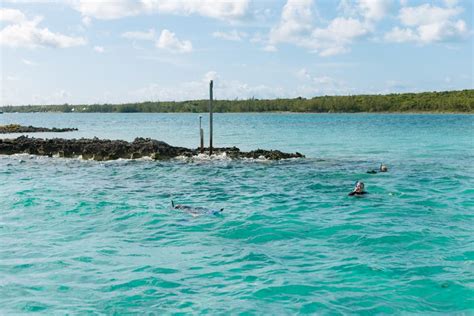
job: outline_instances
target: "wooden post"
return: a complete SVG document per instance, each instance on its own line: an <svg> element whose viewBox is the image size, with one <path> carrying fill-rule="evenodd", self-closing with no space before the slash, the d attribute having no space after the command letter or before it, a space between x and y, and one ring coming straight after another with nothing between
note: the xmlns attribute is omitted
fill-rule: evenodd
<svg viewBox="0 0 474 316"><path fill-rule="evenodd" d="M200 152L203 153L204 151L204 132L202 128L202 117L200 114L199 118L199 122L200 138Z"/></svg>
<svg viewBox="0 0 474 316"><path fill-rule="evenodd" d="M210 123L210 130L209 149L209 155L212 155L213 151L213 110L212 106L213 98L213 80L211 80L209 86L210 97L209 102Z"/></svg>

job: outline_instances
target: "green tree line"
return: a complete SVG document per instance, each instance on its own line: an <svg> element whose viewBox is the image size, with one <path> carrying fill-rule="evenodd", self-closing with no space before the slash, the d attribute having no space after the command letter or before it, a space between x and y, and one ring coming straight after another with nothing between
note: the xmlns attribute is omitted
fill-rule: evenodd
<svg viewBox="0 0 474 316"><path fill-rule="evenodd" d="M245 100L214 100L213 107L215 112L279 112L283 111L292 112L321 113L339 113L344 112L348 113L365 112L459 112L470 113L474 112L474 90L435 92L410 93L379 95L320 96L308 99L299 97L292 99L270 99L262 100L253 98ZM137 112L156 112L160 113L181 112L199 113L208 111L208 100L192 100L179 102L169 101L164 101L118 104L64 105L41 105L7 106L0 107L0 111L7 112L87 112L91 113L104 112L132 113Z"/></svg>

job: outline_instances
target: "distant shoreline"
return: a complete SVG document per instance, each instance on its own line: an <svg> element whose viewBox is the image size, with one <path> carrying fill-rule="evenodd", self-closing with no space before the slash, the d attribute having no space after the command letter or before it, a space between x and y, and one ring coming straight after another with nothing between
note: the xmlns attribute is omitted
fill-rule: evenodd
<svg viewBox="0 0 474 316"><path fill-rule="evenodd" d="M474 110L469 112L464 112L456 111L450 112L446 111L442 112L429 111L423 112L422 111L416 112L415 111L407 112L396 111L390 112L302 112L280 111L264 111L258 112L254 111L242 112L214 112L214 114L300 114L304 115L319 114L323 115L332 114L377 114L404 114L408 115L421 114L433 115L442 114L473 115L474 115ZM210 113L208 112L71 112L49 111L37 111L33 112L5 112L2 114L18 114L33 113L56 114L72 114L70 115L79 114L139 114L184 114L205 115Z"/></svg>
<svg viewBox="0 0 474 316"><path fill-rule="evenodd" d="M300 97L292 99L271 99L223 100L214 100L213 107L215 113L307 113L311 114L320 113L368 113L447 114L474 114L474 89L456 91L430 92L376 95L323 96L308 99ZM188 101L152 101L136 103L112 104L80 104L8 106L0 107L0 112L8 113L15 112L25 113L48 112L73 113L200 113L207 113L209 100L190 100Z"/></svg>

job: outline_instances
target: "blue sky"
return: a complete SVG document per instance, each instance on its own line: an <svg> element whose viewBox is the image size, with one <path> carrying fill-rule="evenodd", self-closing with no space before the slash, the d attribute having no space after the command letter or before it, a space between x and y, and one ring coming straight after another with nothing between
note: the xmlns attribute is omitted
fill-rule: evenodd
<svg viewBox="0 0 474 316"><path fill-rule="evenodd" d="M387 0L223 0L65 0L61 1L21 0L3 0L0 7L1 83L1 105L42 104L118 103L142 101L202 99L207 97L207 84L210 79L215 79L215 98L222 99L308 97L312 96L473 89L473 5L471 1L441 0L435 1Z"/></svg>

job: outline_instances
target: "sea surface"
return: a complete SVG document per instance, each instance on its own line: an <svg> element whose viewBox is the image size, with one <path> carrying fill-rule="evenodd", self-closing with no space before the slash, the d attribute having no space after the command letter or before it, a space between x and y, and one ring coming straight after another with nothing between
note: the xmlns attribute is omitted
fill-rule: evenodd
<svg viewBox="0 0 474 316"><path fill-rule="evenodd" d="M128 160L101 162L24 155L0 156L0 315L14 315L33 312L49 315L76 314L209 314L213 315L372 314L474 315L474 115L358 114L215 114L214 146L236 146L244 150L261 148L304 153L307 158L274 162L262 160L233 161L225 157L182 159L168 161ZM0 124L16 123L48 127L77 127L80 131L61 134L44 133L29 136L74 138L91 137L132 140L136 137L152 137L178 146L198 147L199 114L4 114L0 115ZM171 200L180 204L224 211L217 215L207 212L198 217L171 207ZM368 194L362 197L348 197L357 179L365 182ZM366 170L375 169L383 162L389 167L389 173L367 174ZM202 114L207 141L208 115Z"/></svg>

